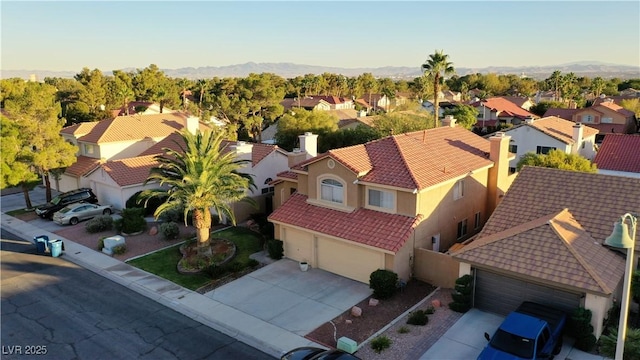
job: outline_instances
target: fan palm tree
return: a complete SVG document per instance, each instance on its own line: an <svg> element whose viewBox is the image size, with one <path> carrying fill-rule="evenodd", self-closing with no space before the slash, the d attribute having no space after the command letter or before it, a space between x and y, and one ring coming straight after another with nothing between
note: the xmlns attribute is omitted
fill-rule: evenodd
<svg viewBox="0 0 640 360"><path fill-rule="evenodd" d="M180 133L183 144L176 141L180 151L164 148L164 153L154 158L161 164L151 169L150 174L145 183L155 181L159 183L161 189L146 190L140 195L148 201L152 198L166 198L165 202L158 207L154 214L155 218L170 210L178 210L183 211L186 225L188 215L191 210L193 223L197 230L198 249L201 254L210 252L209 242L211 223L211 208L216 212L221 222L226 217L234 226L236 222L231 203L244 200L255 206L255 202L246 196L247 190L255 186L251 175L238 172L248 161L236 160L234 152L221 149L224 132L213 133L209 131L193 134L185 129Z"/></svg>
<svg viewBox="0 0 640 360"><path fill-rule="evenodd" d="M429 55L429 57L421 67L422 70L425 74L433 79L434 89L434 104L435 126L438 127L439 111L439 102L438 95L440 91L443 76L453 74L455 70L452 63L447 60L449 56L443 53L443 50L436 50L434 54Z"/></svg>

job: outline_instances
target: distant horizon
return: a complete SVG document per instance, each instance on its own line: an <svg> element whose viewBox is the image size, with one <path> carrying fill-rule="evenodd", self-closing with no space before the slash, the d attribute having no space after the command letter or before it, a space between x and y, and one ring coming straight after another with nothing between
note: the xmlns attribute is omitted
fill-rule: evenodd
<svg viewBox="0 0 640 360"><path fill-rule="evenodd" d="M637 20L640 7L639 1L470 1L466 2L418 1L393 2L367 1L289 1L228 2L222 1L174 2L170 1L97 2L79 1L58 2L2 1L2 70L79 71L85 67L109 72L120 69L141 69L153 64L163 69L222 67L250 63L287 63L311 66L348 68L418 67L437 50L443 50L456 68L515 67L543 67L585 62L633 66L640 65L640 24Z"/></svg>

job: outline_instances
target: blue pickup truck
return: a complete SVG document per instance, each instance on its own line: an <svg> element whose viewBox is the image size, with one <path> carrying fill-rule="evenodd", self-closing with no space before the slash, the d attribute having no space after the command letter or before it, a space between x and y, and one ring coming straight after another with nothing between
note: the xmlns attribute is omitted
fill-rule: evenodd
<svg viewBox="0 0 640 360"><path fill-rule="evenodd" d="M491 338L486 332L485 337L489 342L478 357L477 360L546 359L551 359L561 351L564 328L568 318L565 313L557 309L530 302L524 302L513 312L508 315Z"/></svg>

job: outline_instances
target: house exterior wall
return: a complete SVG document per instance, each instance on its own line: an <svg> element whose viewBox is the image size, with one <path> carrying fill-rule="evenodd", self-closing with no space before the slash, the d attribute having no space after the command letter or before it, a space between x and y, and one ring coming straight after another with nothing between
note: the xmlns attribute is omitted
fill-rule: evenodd
<svg viewBox="0 0 640 360"><path fill-rule="evenodd" d="M274 186L273 208L274 210L278 208L288 200L293 192L298 190L298 183L293 181L282 181Z"/></svg>
<svg viewBox="0 0 640 360"><path fill-rule="evenodd" d="M351 109L355 108L353 101L346 101L342 103L338 103L335 105L335 109L343 110L346 109Z"/></svg>
<svg viewBox="0 0 640 360"><path fill-rule="evenodd" d="M243 171L254 175L253 179L257 188L251 192L252 196L262 195L262 189L270 187L272 186L266 183L267 178L268 179L274 180L278 173L289 170L288 159L286 155L278 151L273 151L254 166L249 169L243 169Z"/></svg>
<svg viewBox="0 0 640 360"><path fill-rule="evenodd" d="M338 162L330 158L325 158L308 166L308 179L311 181L306 181L309 187L307 193L309 201L321 205L338 209L356 208L358 205L358 185L352 184L356 179L355 174ZM333 179L342 183L344 192L343 194L345 202L342 207L336 203L332 203L320 200L320 182L328 178ZM299 183L304 182L299 176Z"/></svg>
<svg viewBox="0 0 640 360"><path fill-rule="evenodd" d="M505 131L512 139L510 145L517 145L516 158L509 162L509 167L515 168L519 160L528 152L536 152L537 146L543 146L555 148L563 151L566 153L571 153L571 146L544 133L530 126L525 125ZM593 137L593 142L595 142L595 137Z"/></svg>
<svg viewBox="0 0 640 360"><path fill-rule="evenodd" d="M600 124L600 119L602 114L600 112L590 108L583 109L584 110L574 114L572 117L572 121L582 123L587 125L592 124ZM586 117L591 116L592 118L591 120Z"/></svg>
<svg viewBox="0 0 640 360"><path fill-rule="evenodd" d="M52 187L56 190L61 192L65 192L77 189L82 188L81 181L77 177L65 174L61 174L58 180L52 180ZM88 181L87 184L88 186Z"/></svg>
<svg viewBox="0 0 640 360"><path fill-rule="evenodd" d="M459 272L460 262L452 258L450 255L421 248L415 248L415 255L414 276L419 279L435 286L439 286L445 288L454 288L455 284L455 280L459 277Z"/></svg>
<svg viewBox="0 0 640 360"><path fill-rule="evenodd" d="M102 158L108 160L112 160L136 157L137 156L164 138L148 138L137 141L128 141L104 143L99 145L99 156L96 158ZM97 156L84 154L87 156L95 157Z"/></svg>
<svg viewBox="0 0 640 360"><path fill-rule="evenodd" d="M591 324L594 329L594 334L598 339L603 331L604 326L603 325L605 320L607 316L608 310L612 307L613 303L611 296L607 297L587 293L586 295L584 307L592 312Z"/></svg>

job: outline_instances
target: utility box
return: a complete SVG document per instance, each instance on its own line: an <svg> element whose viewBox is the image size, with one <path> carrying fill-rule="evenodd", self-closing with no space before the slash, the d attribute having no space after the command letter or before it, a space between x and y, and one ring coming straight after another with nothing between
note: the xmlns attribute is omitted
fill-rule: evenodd
<svg viewBox="0 0 640 360"><path fill-rule="evenodd" d="M104 239L103 241L103 245L102 252L108 255L112 256L113 254L113 248L125 244L125 239L124 237L119 235L115 235Z"/></svg>
<svg viewBox="0 0 640 360"><path fill-rule="evenodd" d="M346 337L342 337L338 339L337 344L337 349L339 349L349 353L352 354L357 351L357 345L356 341Z"/></svg>

